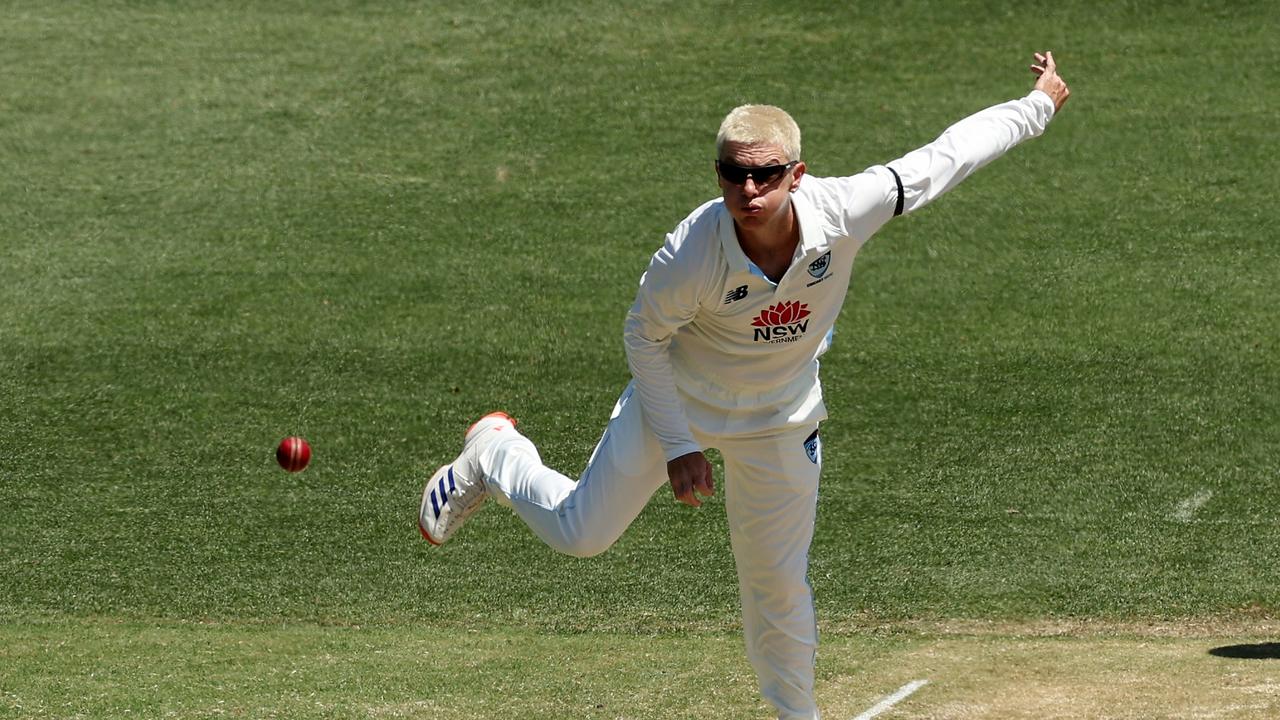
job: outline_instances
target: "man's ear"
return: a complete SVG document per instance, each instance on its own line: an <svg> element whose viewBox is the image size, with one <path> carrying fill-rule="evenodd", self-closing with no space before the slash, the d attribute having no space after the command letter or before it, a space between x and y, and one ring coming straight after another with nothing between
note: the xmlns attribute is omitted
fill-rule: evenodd
<svg viewBox="0 0 1280 720"><path fill-rule="evenodd" d="M798 189L801 178L806 170L806 164L801 160L793 169L793 178L788 192L794 192Z"/></svg>

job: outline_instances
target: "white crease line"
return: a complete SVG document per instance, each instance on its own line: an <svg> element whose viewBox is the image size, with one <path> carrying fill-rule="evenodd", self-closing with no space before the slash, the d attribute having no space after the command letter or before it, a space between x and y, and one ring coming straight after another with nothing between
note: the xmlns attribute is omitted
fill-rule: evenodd
<svg viewBox="0 0 1280 720"><path fill-rule="evenodd" d="M1182 523L1187 523L1191 522L1196 512L1200 509L1211 499L1213 495L1212 491L1206 489L1202 489L1193 496L1181 502L1174 511L1172 515L1173 519Z"/></svg>
<svg viewBox="0 0 1280 720"><path fill-rule="evenodd" d="M905 685L889 696L883 699L874 706L856 717L852 720L870 720L885 712L914 693L929 682L926 678L913 681Z"/></svg>

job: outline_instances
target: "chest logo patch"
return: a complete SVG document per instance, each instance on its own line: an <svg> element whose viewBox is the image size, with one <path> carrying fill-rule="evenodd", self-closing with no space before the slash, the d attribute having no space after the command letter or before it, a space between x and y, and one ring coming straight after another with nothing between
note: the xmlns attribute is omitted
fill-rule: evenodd
<svg viewBox="0 0 1280 720"><path fill-rule="evenodd" d="M821 278L829 268L832 253L828 252L823 255L811 263L808 267L808 273L815 278Z"/></svg>
<svg viewBox="0 0 1280 720"><path fill-rule="evenodd" d="M793 300L777 303L763 310L752 322L754 329L754 341L771 343L790 342L798 340L807 330L809 312L807 304Z"/></svg>

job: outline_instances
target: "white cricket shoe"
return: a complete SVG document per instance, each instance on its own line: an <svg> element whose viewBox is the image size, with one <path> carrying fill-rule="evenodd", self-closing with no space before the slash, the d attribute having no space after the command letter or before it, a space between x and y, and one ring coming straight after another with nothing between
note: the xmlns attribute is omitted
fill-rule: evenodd
<svg viewBox="0 0 1280 720"><path fill-rule="evenodd" d="M470 427L465 435L463 451L454 461L437 469L424 488L419 517L419 528L424 538L434 545L442 545L473 514L481 508L488 493L483 473L478 462L479 455L493 442L501 437L500 433L514 431L516 421L504 412L494 412L484 416Z"/></svg>

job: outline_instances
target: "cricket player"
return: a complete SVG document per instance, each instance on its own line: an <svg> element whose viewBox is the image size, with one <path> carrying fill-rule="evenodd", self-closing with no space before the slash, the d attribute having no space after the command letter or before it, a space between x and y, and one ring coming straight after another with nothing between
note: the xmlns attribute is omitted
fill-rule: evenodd
<svg viewBox="0 0 1280 720"><path fill-rule="evenodd" d="M536 448L503 412L483 416L466 432L462 454L436 471L425 486L418 520L422 535L433 544L443 544L489 496L513 509L539 538L558 551L584 557L604 552L623 533L659 487L669 483L677 500L696 507L714 492L712 468L702 452L715 447L723 456L726 511L739 582L746 649L764 696L783 720L819 718L813 690L817 629L807 571L822 460L819 423L827 417L817 371L849 286L855 254L890 218L918 210L1021 142L1040 135L1070 95L1050 52L1034 54L1035 87L1027 96L988 108L954 124L936 140L893 161L844 178L806 176L798 127L786 112L772 106L748 105L733 109L723 121L716 140L716 168L721 196L696 209L672 231L651 259L625 322L624 340L631 377L583 474L576 482L543 465Z"/></svg>

